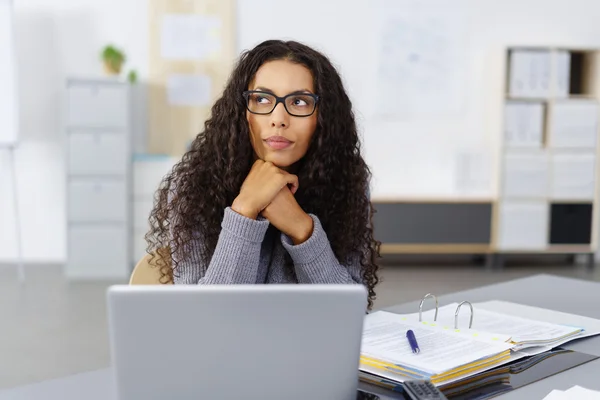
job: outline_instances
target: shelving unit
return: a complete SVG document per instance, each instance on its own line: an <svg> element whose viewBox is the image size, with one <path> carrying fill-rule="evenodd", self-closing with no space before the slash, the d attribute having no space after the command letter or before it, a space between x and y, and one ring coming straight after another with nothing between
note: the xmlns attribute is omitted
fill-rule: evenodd
<svg viewBox="0 0 600 400"><path fill-rule="evenodd" d="M600 105L600 51L594 50L555 48L509 48L507 52L506 94L501 155L499 195L494 210L494 231L492 244L495 254L514 253L534 254L543 253L587 254L591 267L597 244L598 190L598 175L597 170Z"/></svg>
<svg viewBox="0 0 600 400"><path fill-rule="evenodd" d="M592 268L598 240L598 217L600 205L598 179L598 142L600 114L600 50L588 49L514 47L506 49L503 59L506 66L504 77L506 90L501 103L504 111L497 121L502 124L496 194L492 198L476 199L380 199L372 200L377 211L374 222L376 236L382 243L381 254L455 254L488 255L488 266L501 266L504 254L584 254L588 256L588 266Z"/></svg>
<svg viewBox="0 0 600 400"><path fill-rule="evenodd" d="M93 79L69 79L66 84L66 97L67 105L66 124L67 184L67 261L64 274L70 279L122 279L128 277L131 271L131 142L129 85L115 80Z"/></svg>

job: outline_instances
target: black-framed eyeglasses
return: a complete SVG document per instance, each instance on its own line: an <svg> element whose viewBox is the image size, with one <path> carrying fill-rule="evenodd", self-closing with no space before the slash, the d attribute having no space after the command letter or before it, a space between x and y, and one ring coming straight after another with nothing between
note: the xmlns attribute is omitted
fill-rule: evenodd
<svg viewBox="0 0 600 400"><path fill-rule="evenodd" d="M246 108L252 113L262 115L270 114L279 103L283 103L285 109L290 115L298 117L307 117L313 114L319 100L319 96L311 93L292 93L283 97L279 97L271 93L260 91L244 91L243 95L246 101Z"/></svg>

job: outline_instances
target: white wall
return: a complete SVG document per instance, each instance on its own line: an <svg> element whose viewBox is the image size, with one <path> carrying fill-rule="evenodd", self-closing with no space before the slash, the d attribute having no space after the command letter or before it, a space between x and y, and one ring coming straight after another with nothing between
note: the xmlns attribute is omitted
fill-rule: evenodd
<svg viewBox="0 0 600 400"><path fill-rule="evenodd" d="M61 129L63 108L63 90L65 78L70 75L97 76L102 73L99 54L102 47L112 41L127 52L129 66L136 68L142 80L148 73L147 0L15 0L17 50L19 67L20 122L22 142L16 153L22 224L22 234L24 255L27 262L63 263L66 256L65 194L63 133ZM17 255L12 208L12 195L7 154L1 153L0 158L0 262L12 262Z"/></svg>
<svg viewBox="0 0 600 400"><path fill-rule="evenodd" d="M365 131L367 157L375 172L376 186L374 195L455 196L455 172L451 140L459 138L473 140L475 148L493 151L499 134L502 65L498 65L504 46L524 44L537 45L590 46L600 47L600 2L593 0L464 0L471 14L465 112L457 117L435 120L417 119L395 123L367 119L364 110L369 91L365 73L372 70L372 44L365 42L373 23L370 6L376 2L357 0L305 0L301 6L297 2L278 0L239 0L239 48L246 48L267 37L286 37L308 42L326 51L341 69L358 109L359 122ZM124 48L143 81L148 72L147 0L15 0L16 16L22 134L23 142L18 154L24 249L27 261L62 262L65 257L65 228L63 155L61 123L63 81L67 75L96 75L102 72L97 53L110 40ZM3 154L0 161L0 262L12 260L15 255L6 162ZM416 170L423 174L421 179L414 178Z"/></svg>

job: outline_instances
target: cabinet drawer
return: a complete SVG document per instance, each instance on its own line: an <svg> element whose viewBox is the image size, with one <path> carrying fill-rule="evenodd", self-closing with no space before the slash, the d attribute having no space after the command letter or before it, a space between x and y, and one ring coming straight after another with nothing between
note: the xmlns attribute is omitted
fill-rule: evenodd
<svg viewBox="0 0 600 400"><path fill-rule="evenodd" d="M106 226L98 225L73 225L69 227L68 248L68 259L65 274L70 278L125 278L129 275L131 263L128 253L128 232L125 225L110 225Z"/></svg>
<svg viewBox="0 0 600 400"><path fill-rule="evenodd" d="M122 180L99 180L87 179L85 180L71 180L68 184L68 213L69 221L74 222L122 222L126 220L128 199L126 193L126 183Z"/></svg>
<svg viewBox="0 0 600 400"><path fill-rule="evenodd" d="M550 244L568 244L587 245L591 244L592 240L593 203L585 204L562 204L551 204Z"/></svg>
<svg viewBox="0 0 600 400"><path fill-rule="evenodd" d="M384 243L401 244L490 244L492 209L491 203L400 203L374 203L376 211L373 221L376 239Z"/></svg>
<svg viewBox="0 0 600 400"><path fill-rule="evenodd" d="M127 170L128 159L127 155L129 150L127 140L125 134L96 132L72 132L68 138L68 165L69 173L73 175L116 174L125 174Z"/></svg>
<svg viewBox="0 0 600 400"><path fill-rule="evenodd" d="M124 127L128 126L129 112L128 89L126 85L94 83L73 83L68 86L68 109L67 122L70 127Z"/></svg>

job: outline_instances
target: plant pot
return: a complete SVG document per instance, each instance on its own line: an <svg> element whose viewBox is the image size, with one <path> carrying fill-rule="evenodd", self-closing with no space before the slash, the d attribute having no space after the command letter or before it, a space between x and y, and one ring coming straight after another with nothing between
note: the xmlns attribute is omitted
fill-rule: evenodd
<svg viewBox="0 0 600 400"><path fill-rule="evenodd" d="M112 75L119 75L121 71L122 65L123 64L119 63L118 64L105 61L104 64L104 69L107 74Z"/></svg>

